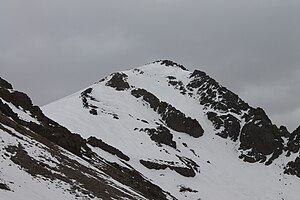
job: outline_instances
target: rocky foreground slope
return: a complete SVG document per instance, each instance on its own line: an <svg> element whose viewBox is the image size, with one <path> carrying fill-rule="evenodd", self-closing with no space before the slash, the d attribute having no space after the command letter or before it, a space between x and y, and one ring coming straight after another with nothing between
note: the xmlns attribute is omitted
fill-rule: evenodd
<svg viewBox="0 0 300 200"><path fill-rule="evenodd" d="M0 154L1 158L0 163L0 200L19 200L66 199L172 199L171 195L144 178L144 176L132 168L128 164L126 168L118 164L107 161L101 155L97 155L89 146L86 140L78 134L72 133L69 130L48 118L43 114L39 107L33 106L31 100L26 94L16 91L12 87L7 81L0 79Z"/></svg>
<svg viewBox="0 0 300 200"><path fill-rule="evenodd" d="M27 95L13 90L11 84L0 78L0 153L2 158L0 168L0 199L48 199L111 199L195 199L199 200L232 199L251 200L249 199L295 200L299 198L300 174L300 127L291 133L283 126L274 125L262 108L253 108L232 92L218 83L204 72L197 70L191 72L183 66L168 60L162 60L127 71L116 72L83 90L43 107L41 111L37 106L33 106Z"/></svg>

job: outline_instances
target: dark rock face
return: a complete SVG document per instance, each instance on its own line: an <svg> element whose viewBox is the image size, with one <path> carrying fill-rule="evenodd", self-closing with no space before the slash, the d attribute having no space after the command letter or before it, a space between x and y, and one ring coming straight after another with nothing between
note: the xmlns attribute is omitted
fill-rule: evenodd
<svg viewBox="0 0 300 200"><path fill-rule="evenodd" d="M79 156L82 156L82 149L84 149L86 153L90 152L90 149L87 147L86 142L80 135L72 133L67 129L61 126L52 120L46 117L42 112L39 107L33 106L30 98L24 93L16 91L10 91L4 88L0 88L0 97L16 106L16 107L21 108L30 112L34 118L36 118L42 124L38 124L33 122L28 122L20 119L16 113L14 113L8 105L0 100L0 111L7 116L11 117L13 120L23 126L27 127L31 130L55 143L60 146Z"/></svg>
<svg viewBox="0 0 300 200"><path fill-rule="evenodd" d="M300 178L300 158L299 156L294 160L296 161L292 161L288 163L285 169L284 173L287 174L291 175L295 175Z"/></svg>
<svg viewBox="0 0 300 200"><path fill-rule="evenodd" d="M160 104L160 101L156 96L149 92L144 89L134 89L136 90L132 90L131 93L134 97L138 98L142 97L143 100L149 103L150 107L156 111L158 108Z"/></svg>
<svg viewBox="0 0 300 200"><path fill-rule="evenodd" d="M195 177L196 175L195 171L191 168L185 167L180 167L175 165L174 162L171 162L167 164L165 163L161 163L149 161L140 160L140 163L149 169L162 170L168 168L175 171L176 172L181 175L187 177Z"/></svg>
<svg viewBox="0 0 300 200"><path fill-rule="evenodd" d="M110 163L113 168L113 170L112 171L110 167L103 170L112 177L124 184L129 186L135 190L135 191L139 191L147 198L152 200L161 199L167 199L165 192L159 187L153 184L149 181L144 178L142 174L133 169L129 169L121 166L115 163ZM173 200L177 199L170 195Z"/></svg>
<svg viewBox="0 0 300 200"><path fill-rule="evenodd" d="M251 109L248 116L246 116L246 123L242 129L240 137L240 149L245 150L251 150L245 157L245 162L250 160L255 162L259 161L263 162L266 158L266 155L273 155L266 163L268 165L272 163L272 161L281 155L284 147L283 142L282 135L280 131L276 126L271 123L271 121L266 114L260 107L256 109Z"/></svg>
<svg viewBox="0 0 300 200"><path fill-rule="evenodd" d="M82 99L83 108L88 109L89 109L89 113L93 115L98 115L98 113L96 109L98 108L98 107L94 105L90 102L88 101L94 101L98 102L98 100L94 98L91 94L93 90L92 88L87 88L89 89L84 90L81 94L80 98Z"/></svg>
<svg viewBox="0 0 300 200"><path fill-rule="evenodd" d="M168 76L167 79L168 77L168 81L169 85L175 86L174 87L175 89L180 90L180 93L184 95L188 92L184 85L182 81L181 81L176 80L176 78L172 76Z"/></svg>
<svg viewBox="0 0 300 200"><path fill-rule="evenodd" d="M131 159L119 150L112 146L107 144L100 139L98 139L95 137L89 137L87 141L88 143L89 144L94 147L98 147L107 152L113 155L115 155L120 158L126 161L128 161Z"/></svg>
<svg viewBox="0 0 300 200"><path fill-rule="evenodd" d="M91 149L86 145L86 141L78 134L71 133L69 130L59 125L53 126L40 125L32 122L30 122L26 125L30 128L29 129L35 132L48 139L56 144L73 153L78 156L82 157L82 155L84 155L88 157L90 157Z"/></svg>
<svg viewBox="0 0 300 200"><path fill-rule="evenodd" d="M252 108L235 94L222 86L204 72L196 70L190 75L191 82L187 86L188 90L192 91L196 90L199 97L200 104L212 111L207 112L208 119L213 123L218 135L224 138L228 138L228 137L234 141L241 140L240 149L242 152L240 158L247 162L265 162L266 166L270 164L283 153L284 147L284 142L282 138L289 136L287 129L283 127L279 129L273 124L262 108ZM271 155L270 159L266 161L266 155ZM244 123L244 126L241 125L241 119ZM293 148L293 144L289 147ZM293 151L297 151L297 147L296 149Z"/></svg>
<svg viewBox="0 0 300 200"><path fill-rule="evenodd" d="M195 190L192 189L181 185L180 188L179 192L189 192L196 193L199 191Z"/></svg>
<svg viewBox="0 0 300 200"><path fill-rule="evenodd" d="M222 137L222 138L226 138L230 137L233 141L236 141L237 140L240 133L241 125L240 127L240 122L237 118L230 114L218 116L216 113L212 112L208 112L207 115L208 119L212 122L214 126L218 131L221 127L225 128L216 134Z"/></svg>
<svg viewBox="0 0 300 200"><path fill-rule="evenodd" d="M242 100L235 94L226 88L222 86L204 72L196 70L190 76L191 81L187 86L188 89L192 91L196 89L198 95L200 95L199 102L200 100L200 104L215 110L223 112L230 112L238 114L242 114L242 111L246 111L250 106Z"/></svg>
<svg viewBox="0 0 300 200"><path fill-rule="evenodd" d="M5 80L0 77L0 87L7 89L13 89L12 85Z"/></svg>
<svg viewBox="0 0 300 200"><path fill-rule="evenodd" d="M6 184L2 183L0 183L0 191L1 189L4 190L10 191L10 189Z"/></svg>
<svg viewBox="0 0 300 200"><path fill-rule="evenodd" d="M170 132L170 130L165 127L161 125L156 128L157 129L151 128L152 129L148 128L143 129L139 130L142 131L147 132L150 136L151 139L159 144L163 144L167 145L176 149L176 143L177 142L173 141L173 136Z"/></svg>
<svg viewBox="0 0 300 200"><path fill-rule="evenodd" d="M10 91L4 88L0 88L0 95L5 101L10 102L17 107L21 107L20 106L25 109L29 109L33 106L32 103L31 99L24 93L16 91L14 91L10 92Z"/></svg>
<svg viewBox="0 0 300 200"><path fill-rule="evenodd" d="M200 167L197 163L190 159L186 157L180 156L177 155L177 156L181 162L185 164L187 167L192 169L196 172L200 173Z"/></svg>
<svg viewBox="0 0 300 200"><path fill-rule="evenodd" d="M127 81L128 76L126 74L122 73L115 73L111 76L113 77L106 83L106 86L109 86L114 88L118 91L123 91L130 88L130 86L128 82Z"/></svg>
<svg viewBox="0 0 300 200"><path fill-rule="evenodd" d="M165 102L161 102L161 104L158 109L158 113L162 116L162 118L166 123L169 127L176 131L180 132L184 132L196 138L202 136L204 132L203 128L201 126L196 119L193 119L189 117L187 117L181 112L174 107L169 104Z"/></svg>
<svg viewBox="0 0 300 200"><path fill-rule="evenodd" d="M182 69L183 70L188 71L184 66L169 60L159 60L154 62L155 63L161 63L161 65L170 66L174 67L178 67Z"/></svg>
<svg viewBox="0 0 300 200"><path fill-rule="evenodd" d="M176 108L169 104L165 102L161 101L154 95L144 89L136 89L131 91L131 94L137 98L143 97L142 98L143 100L150 104L150 107L154 109L157 113L161 115L162 119L167 125L167 126L176 131L186 133L196 138L202 136L204 131L203 129L196 119L193 119L189 117L186 117L185 114L178 110Z"/></svg>
<svg viewBox="0 0 300 200"><path fill-rule="evenodd" d="M291 153L289 152L295 153L299 152L300 146L300 125L296 130L291 133L289 137L289 141L287 145L287 149L289 153Z"/></svg>

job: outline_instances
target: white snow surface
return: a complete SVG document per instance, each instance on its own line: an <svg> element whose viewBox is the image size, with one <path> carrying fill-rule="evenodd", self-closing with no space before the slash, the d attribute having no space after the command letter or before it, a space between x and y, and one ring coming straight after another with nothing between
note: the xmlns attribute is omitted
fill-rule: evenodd
<svg viewBox="0 0 300 200"><path fill-rule="evenodd" d="M19 144L26 147L27 153L36 159L50 166L55 167L55 163L56 161L51 155L47 155L47 151L41 151L40 148L47 148L41 144L37 142L33 142L30 138L26 138L17 132L13 129L4 125L1 125L6 128L22 138L24 139L22 140L12 136L6 132L0 129L1 140L0 147L1 164L0 167L0 181L8 185L11 191L0 191L0 200L39 200L43 199L47 200L56 199L62 199L71 200L75 199L75 195L68 192L71 186L61 181L52 180L40 177L33 178L32 176L17 165L16 165L4 154L5 150L8 146L16 146Z"/></svg>
<svg viewBox="0 0 300 200"><path fill-rule="evenodd" d="M97 107L98 115L91 115L88 109L84 108L80 97L83 90L41 108L44 113L73 132L81 134L85 138L93 136L118 149L131 158L129 164L151 181L178 199L207 200L225 199L254 200L298 200L300 195L300 178L283 174L283 163L286 163L287 158L281 157L269 167L258 163L252 164L244 162L238 158L238 149L239 143L216 136L212 124L208 121L203 108L196 99L180 93L174 86L168 85L167 76L174 76L178 80L182 81L184 85L188 83L191 72L183 70L177 67L163 66L158 63L153 63L133 70L123 71L128 77L127 81L132 88L124 91L118 91L111 87L105 85L111 76L108 77L103 81L88 87L93 89L90 95L96 99L87 101ZM132 96L129 91L134 88L143 88L155 95L162 101L169 103L188 116L197 119L204 130L204 136L197 138L192 137L186 134L170 130L177 145L176 149L166 145L158 146L148 135L135 129L158 127L156 123L162 123L158 114L145 102ZM185 177L169 169L161 170L148 169L140 164L140 160L157 160L178 162L178 166L185 165L178 159L177 155L189 158L197 163L200 167L200 172L194 177ZM100 149L91 147L96 152L106 159L123 165L119 158ZM195 192L179 192L182 186L197 191ZM118 116L118 120L114 118L113 114Z"/></svg>
<svg viewBox="0 0 300 200"><path fill-rule="evenodd" d="M3 102L9 106L12 110L13 112L17 114L20 119L28 122L33 122L39 124L41 123L37 120L37 119L33 117L31 113L20 106L19 108L14 105L11 103L6 101L1 98L0 98L2 102Z"/></svg>

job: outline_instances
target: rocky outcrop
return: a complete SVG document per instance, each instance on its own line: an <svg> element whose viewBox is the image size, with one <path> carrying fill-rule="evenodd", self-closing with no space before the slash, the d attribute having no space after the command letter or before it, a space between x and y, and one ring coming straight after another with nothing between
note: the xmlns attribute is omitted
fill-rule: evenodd
<svg viewBox="0 0 300 200"><path fill-rule="evenodd" d="M128 76L126 74L122 73L114 73L111 78L106 84L106 86L109 86L116 89L118 91L123 91L130 88L130 86L128 82L127 81Z"/></svg>
<svg viewBox="0 0 300 200"><path fill-rule="evenodd" d="M0 87L4 88L5 89L13 89L12 85L8 82L0 77Z"/></svg>
<svg viewBox="0 0 300 200"><path fill-rule="evenodd" d="M152 63L160 63L161 65L174 67L178 67L182 69L183 70L188 71L184 66L174 62L170 60L159 60Z"/></svg>
<svg viewBox="0 0 300 200"><path fill-rule="evenodd" d="M189 134L189 135L197 138L203 135L204 130L203 129L197 120L190 117L188 117L183 113L171 105L165 102L159 100L156 96L149 92L144 89L136 89L131 91L131 94L137 98L141 98L148 103L149 103L150 107L159 114L168 127L174 130L179 132L183 132Z"/></svg>
<svg viewBox="0 0 300 200"><path fill-rule="evenodd" d="M282 154L284 146L281 131L274 125L273 125L271 121L266 114L263 109L259 108L251 109L249 113L245 118L246 123L241 131L240 140L240 150L251 150L248 153L241 156L245 161L250 162L264 162L267 155L272 155L270 159L266 162L266 166L267 165L271 164L273 160L277 158Z"/></svg>
<svg viewBox="0 0 300 200"><path fill-rule="evenodd" d="M226 88L222 86L204 72L196 70L190 75L191 82L187 84L187 88L192 91L196 90L199 96L199 100L200 104L217 111L223 112L228 113L226 112L231 112L239 115L242 114L242 111L246 111L250 106L242 100L235 94Z"/></svg>
<svg viewBox="0 0 300 200"><path fill-rule="evenodd" d="M162 170L169 168L170 169L174 171L183 176L188 177L195 177L196 175L195 171L191 168L187 167L184 167L176 166L174 162L168 162L167 164L165 160L164 162L166 163L162 163L151 161L140 160L140 163L144 166L149 169Z"/></svg>
<svg viewBox="0 0 300 200"><path fill-rule="evenodd" d="M48 139L58 145L81 157L83 153L87 156L91 150L87 147L86 142L79 134L72 133L67 129L59 125L59 124L48 118L43 114L39 107L33 106L30 98L24 93L3 88L0 88L0 97L7 102L11 103L18 108L25 111L31 113L32 117L38 120L40 123L29 122L22 119L15 113L13 111L7 104L0 100L0 111L5 115L12 118L13 120L21 125L26 127L32 131Z"/></svg>
<svg viewBox="0 0 300 200"><path fill-rule="evenodd" d="M297 158L293 161L288 162L287 167L286 165L285 169L284 173L287 174L291 175L295 175L300 178L300 157L298 156L299 157L295 157Z"/></svg>
<svg viewBox="0 0 300 200"><path fill-rule="evenodd" d="M95 137L89 137L87 141L88 143L89 144L94 147L97 147L113 155L115 155L121 159L126 160L124 161L129 161L130 159L129 157L122 152L116 148L112 146L107 144L100 139L99 139Z"/></svg>
<svg viewBox="0 0 300 200"><path fill-rule="evenodd" d="M207 116L212 123L217 132L216 134L224 138L229 138L234 141L240 140L240 147L241 153L240 158L247 162L262 162L268 165L270 164L283 153L284 147L284 143L283 138L290 136L286 128L282 127L280 129L273 125L271 121L266 114L261 108L252 108L235 94L222 86L204 72L196 70L190 75L191 82L186 87L191 91L196 91L201 105L208 109ZM296 146L290 143L290 149ZM267 156L271 155L269 159L267 161ZM297 152L297 148L293 150Z"/></svg>
<svg viewBox="0 0 300 200"><path fill-rule="evenodd" d="M234 141L235 141L238 139L240 132L241 127L240 122L237 118L230 114L220 115L220 117L217 113L209 111L207 114L208 119L213 123L215 129L218 130L220 129L222 131L217 132L217 136L218 135L225 139L229 137Z"/></svg>
<svg viewBox="0 0 300 200"><path fill-rule="evenodd" d="M290 155L290 153L295 153L299 152L300 146L300 125L296 130L291 133L289 137L289 141L287 145L287 149Z"/></svg>
<svg viewBox="0 0 300 200"><path fill-rule="evenodd" d="M157 129L153 128L147 128L141 129L139 130L147 133L151 136L149 137L158 144L160 145L163 144L167 145L176 149L176 143L177 142L173 141L173 135L171 134L169 129L161 125L156 128Z"/></svg>
<svg viewBox="0 0 300 200"><path fill-rule="evenodd" d="M0 184L0 190L3 190L10 191L10 190L9 186L5 185L7 184L1 183Z"/></svg>

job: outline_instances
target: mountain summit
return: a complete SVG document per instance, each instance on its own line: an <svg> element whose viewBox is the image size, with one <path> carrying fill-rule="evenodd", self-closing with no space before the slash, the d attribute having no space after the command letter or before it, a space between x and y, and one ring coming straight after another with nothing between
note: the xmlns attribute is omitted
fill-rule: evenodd
<svg viewBox="0 0 300 200"><path fill-rule="evenodd" d="M186 67L169 60L160 60L140 67L125 71L113 73L81 91L40 108L33 106L28 96L15 90L7 81L0 79L0 151L2 158L0 176L0 199L45 199L51 196L56 199L187 199L197 200L236 199L246 200L261 199L295 200L299 198L300 174L300 127L291 133L283 126L275 126L262 108L253 108L238 96L220 84L201 70L189 71Z"/></svg>
<svg viewBox="0 0 300 200"><path fill-rule="evenodd" d="M196 70L191 72L183 66L172 61L166 60L161 60L131 70L114 73L91 86L79 92L43 107L45 113L72 131L79 133L87 140L90 148L99 155L110 161L126 167L135 169L149 180L178 199L253 199L297 199L294 195L300 182L296 176L300 177L299 164L299 130L290 134L284 126L278 127L274 125L262 108L253 108L236 95L202 71ZM112 148L107 149L106 144Z"/></svg>

